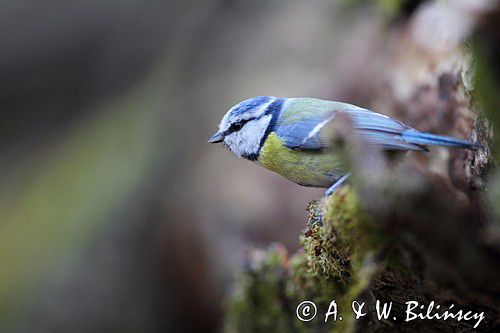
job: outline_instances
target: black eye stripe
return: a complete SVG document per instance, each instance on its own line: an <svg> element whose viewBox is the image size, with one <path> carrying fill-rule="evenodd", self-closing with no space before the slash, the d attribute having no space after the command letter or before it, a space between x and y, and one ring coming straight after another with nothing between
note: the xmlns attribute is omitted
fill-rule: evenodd
<svg viewBox="0 0 500 333"><path fill-rule="evenodd" d="M227 131L227 134L234 133L232 132L238 131L249 121L257 119L256 117L252 117L252 118L240 120L240 121L233 123L232 123Z"/></svg>
<svg viewBox="0 0 500 333"><path fill-rule="evenodd" d="M230 129L232 132L237 131L241 129L243 127L244 123L240 122L241 123L235 123L231 125Z"/></svg>

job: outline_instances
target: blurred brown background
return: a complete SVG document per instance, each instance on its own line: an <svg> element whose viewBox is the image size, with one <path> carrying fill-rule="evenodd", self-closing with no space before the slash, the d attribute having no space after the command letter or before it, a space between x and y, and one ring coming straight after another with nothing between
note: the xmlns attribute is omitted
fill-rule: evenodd
<svg viewBox="0 0 500 333"><path fill-rule="evenodd" d="M237 0L105 1L92 0L65 2L51 0L43 2L19 1L2 2L0 17L0 156L0 324L3 331L212 331L220 328L223 298L248 249L276 241L283 242L292 250L297 249L297 237L305 223L305 205L322 195L322 190L303 188L250 163L236 159L227 150L205 143L229 106L254 95L305 96L342 100L366 106L372 98L374 86L383 84L392 35L385 33L386 17L398 1L386 1L382 8L355 1L247 1ZM412 11L418 2L408 1L401 12Z"/></svg>

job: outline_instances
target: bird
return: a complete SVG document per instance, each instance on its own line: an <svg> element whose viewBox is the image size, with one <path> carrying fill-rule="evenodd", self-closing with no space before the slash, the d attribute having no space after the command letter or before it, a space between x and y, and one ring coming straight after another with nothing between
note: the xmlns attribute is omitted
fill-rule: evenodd
<svg viewBox="0 0 500 333"><path fill-rule="evenodd" d="M277 173L300 185L310 187L327 188L325 195L329 196L345 183L351 174L342 158L340 153L335 151L331 138L331 127L340 119L339 114L346 114L350 117L355 134L359 135L363 141L385 151L405 152L410 151L428 151L427 146L438 146L471 149L479 149L482 145L464 140L421 132L399 121L382 114L352 104L307 97L281 98L270 96L256 96L240 102L229 109L220 122L218 131L208 139L208 143L222 143L238 157L252 161L269 170Z"/></svg>

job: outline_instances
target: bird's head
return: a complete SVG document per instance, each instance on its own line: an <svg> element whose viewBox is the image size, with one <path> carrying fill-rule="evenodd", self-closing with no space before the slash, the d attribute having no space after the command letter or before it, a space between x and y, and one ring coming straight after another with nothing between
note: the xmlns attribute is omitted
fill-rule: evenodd
<svg viewBox="0 0 500 333"><path fill-rule="evenodd" d="M243 157L249 159L255 159L258 155L262 142L273 116L273 110L272 106L279 98L268 96L259 96L248 99L237 104L228 111L220 122L218 132L213 135L208 141L210 143L217 143L222 142L235 154L239 157Z"/></svg>

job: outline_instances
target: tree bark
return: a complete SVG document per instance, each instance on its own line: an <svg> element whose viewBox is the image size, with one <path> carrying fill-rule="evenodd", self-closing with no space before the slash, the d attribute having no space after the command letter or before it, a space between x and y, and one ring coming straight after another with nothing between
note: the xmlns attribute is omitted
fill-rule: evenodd
<svg viewBox="0 0 500 333"><path fill-rule="evenodd" d="M394 49L390 72L374 104L382 105L419 130L450 134L483 144L484 148L475 151L443 150L441 155L434 153L427 157L412 153L397 166L383 153L365 145L351 136L349 119L345 119L332 139L344 152L353 173L352 183L336 192L333 196L312 202L308 208L308 223L301 240L304 250L290 256L280 246L253 253L238 280L235 292L229 303L225 327L228 332L261 330L309 332L424 331L494 331L499 329L500 291L500 173L494 168L500 147L499 138L492 135L500 128L500 68L497 60L500 53L499 11L492 6L476 7L472 10L449 8L434 3L422 6L411 16L403 33L398 34L398 49ZM441 307L435 313L466 311L484 314L484 319L476 327L477 320L434 320L420 319L407 321L409 301L415 301L426 307L433 302ZM434 40L419 40L415 35L431 26L433 17L446 19L451 14L460 18L451 29L456 35L444 45ZM312 300L318 307L318 316L310 322L299 321L295 315L296 306L303 300ZM336 300L342 320L324 322L324 316L332 300ZM377 318L376 301L392 303L391 316L384 321ZM353 300L364 302L367 315L355 321L351 308Z"/></svg>

